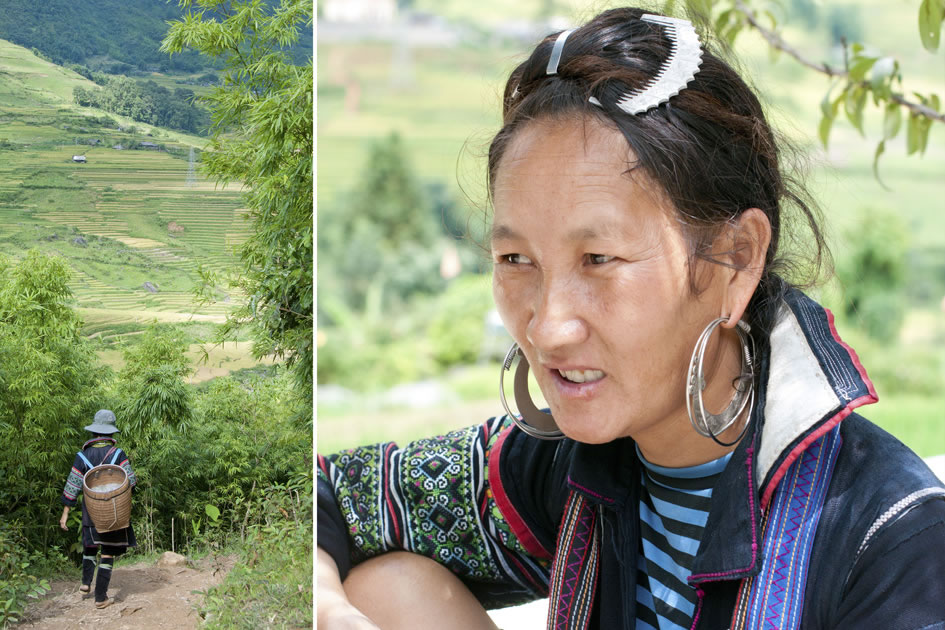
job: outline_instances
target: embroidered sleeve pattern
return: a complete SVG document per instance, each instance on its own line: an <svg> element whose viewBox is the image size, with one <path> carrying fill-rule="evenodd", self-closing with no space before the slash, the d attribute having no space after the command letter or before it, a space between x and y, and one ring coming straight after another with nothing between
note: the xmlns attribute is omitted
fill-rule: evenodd
<svg viewBox="0 0 945 630"><path fill-rule="evenodd" d="M71 507L75 505L77 501L77 497L82 488L84 474L80 469L73 465L65 485L63 492L63 503Z"/></svg>
<svg viewBox="0 0 945 630"><path fill-rule="evenodd" d="M124 469L128 477L129 483L132 488L135 487L137 482L135 474L131 466L130 461L124 451L121 451L119 458L119 466Z"/></svg>
<svg viewBox="0 0 945 630"><path fill-rule="evenodd" d="M504 418L495 418L482 425L453 432L441 437L414 442L401 449L390 443L352 449L325 458L320 474L330 482L339 508L345 519L353 549L352 559L355 563L390 550L404 549L435 559L469 583L506 586L504 591L521 601L547 595L548 563L530 556L514 534L497 506L488 484L489 450L510 422ZM506 597L492 599L497 590L487 586L478 590L477 595L486 602L500 600L503 605L512 601Z"/></svg>

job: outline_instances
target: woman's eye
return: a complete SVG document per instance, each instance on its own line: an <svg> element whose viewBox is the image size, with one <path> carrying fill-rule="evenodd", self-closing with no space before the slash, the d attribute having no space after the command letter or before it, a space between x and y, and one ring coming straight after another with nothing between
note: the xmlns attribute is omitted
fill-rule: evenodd
<svg viewBox="0 0 945 630"><path fill-rule="evenodd" d="M504 262L515 265L530 264L532 261L526 256L522 254L515 253L502 255L500 257L501 262Z"/></svg>
<svg viewBox="0 0 945 630"><path fill-rule="evenodd" d="M600 265L609 262L615 258L614 256L605 255L601 254L586 254L587 260L591 265Z"/></svg>

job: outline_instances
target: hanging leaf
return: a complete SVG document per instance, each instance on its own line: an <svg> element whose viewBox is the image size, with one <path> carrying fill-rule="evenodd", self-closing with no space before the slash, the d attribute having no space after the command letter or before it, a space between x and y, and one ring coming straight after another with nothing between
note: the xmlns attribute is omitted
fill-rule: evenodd
<svg viewBox="0 0 945 630"><path fill-rule="evenodd" d="M888 98L890 91L890 84L898 69L898 63L891 57L882 57L876 61L872 68L870 80L874 96L874 102L878 97Z"/></svg>
<svg viewBox="0 0 945 630"><path fill-rule="evenodd" d="M205 511L208 517L214 522L218 520L220 516L220 510L215 506L211 504L207 504L205 507Z"/></svg>
<svg viewBox="0 0 945 630"><path fill-rule="evenodd" d="M878 59L874 57L860 57L858 56L854 58L849 71L849 76L852 81L858 82L864 80L866 74L873 66Z"/></svg>
<svg viewBox="0 0 945 630"><path fill-rule="evenodd" d="M932 123L931 119L920 115L918 125L918 150L921 156L925 152L927 147L929 134L931 129Z"/></svg>
<svg viewBox="0 0 945 630"><path fill-rule="evenodd" d="M928 51L933 52L937 51L940 39L943 17L945 14L945 8L940 0L923 0L919 10L919 31L922 44Z"/></svg>
<svg viewBox="0 0 945 630"><path fill-rule="evenodd" d="M867 92L862 86L856 86L847 92L844 102L844 106L847 117L857 130L860 132L861 136L865 136L863 128L863 112L865 105L867 96Z"/></svg>
<svg viewBox="0 0 945 630"><path fill-rule="evenodd" d="M826 150L828 147L828 141L830 132L834 118L828 115L824 115L821 119L818 129L818 135L821 142Z"/></svg>
<svg viewBox="0 0 945 630"><path fill-rule="evenodd" d="M899 105L895 103L891 103L886 106L884 117L883 132L884 140L891 139L897 135L901 126L901 110Z"/></svg>
<svg viewBox="0 0 945 630"><path fill-rule="evenodd" d="M885 152L885 139L877 144L872 167L874 176L881 186L887 190L891 190L885 184L880 177L878 169L878 164L880 156Z"/></svg>
<svg viewBox="0 0 945 630"><path fill-rule="evenodd" d="M907 126L907 154L911 155L919 149L919 133L918 124L919 116L912 114L910 114Z"/></svg>

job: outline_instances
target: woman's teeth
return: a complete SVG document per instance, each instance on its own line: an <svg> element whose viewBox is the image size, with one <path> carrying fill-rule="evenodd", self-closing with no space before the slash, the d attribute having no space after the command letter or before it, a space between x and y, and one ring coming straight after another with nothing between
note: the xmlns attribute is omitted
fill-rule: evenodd
<svg viewBox="0 0 945 630"><path fill-rule="evenodd" d="M599 370L558 370L559 374L568 381L579 383L591 382L599 380L604 377L604 373Z"/></svg>

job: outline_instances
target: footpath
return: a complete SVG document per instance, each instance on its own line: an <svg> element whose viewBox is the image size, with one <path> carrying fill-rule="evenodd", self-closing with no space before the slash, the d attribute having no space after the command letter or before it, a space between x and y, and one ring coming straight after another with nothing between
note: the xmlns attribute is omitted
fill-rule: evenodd
<svg viewBox="0 0 945 630"><path fill-rule="evenodd" d="M207 557L193 565L187 563L182 555L174 559L166 554L156 563L142 563L126 565L119 559L115 566L108 594L117 601L106 609L96 609L93 597L79 592L79 568L73 581L52 581L50 593L30 608L17 628L41 630L103 630L178 629L185 630L196 629L201 621L195 609L207 589L219 583L234 564L236 558L229 556Z"/></svg>

